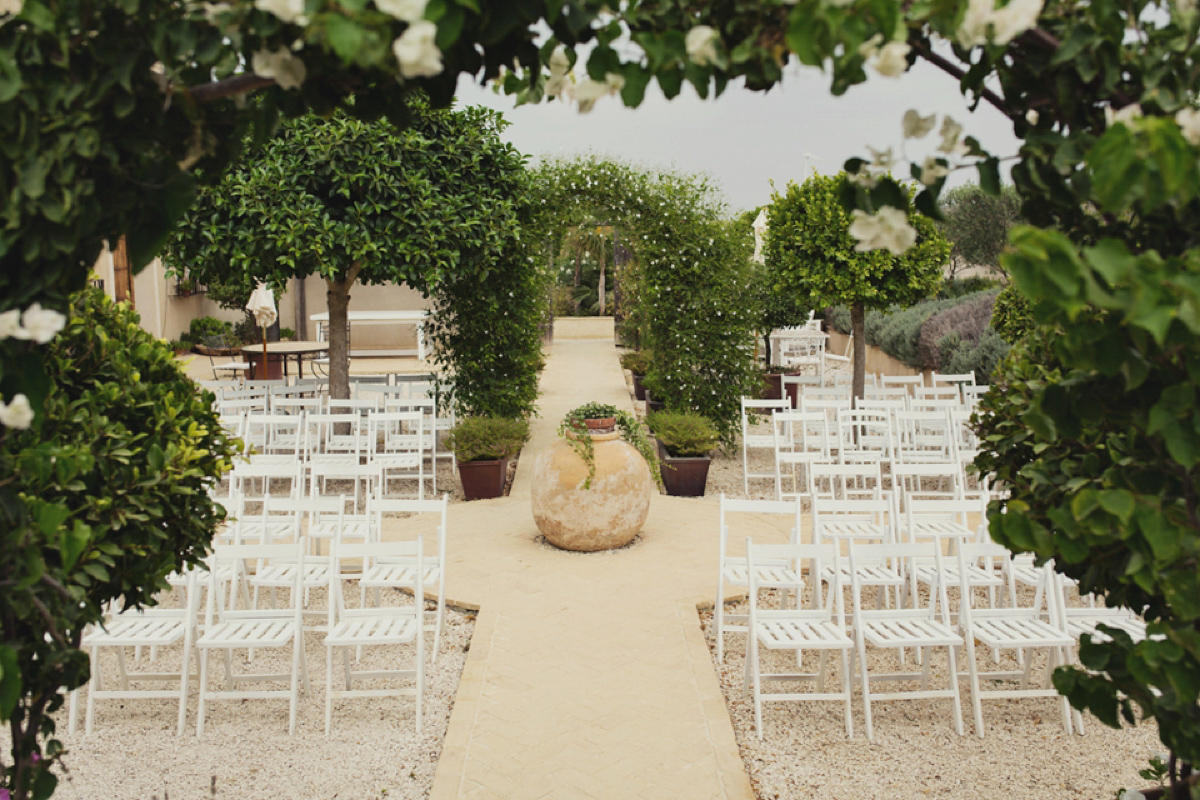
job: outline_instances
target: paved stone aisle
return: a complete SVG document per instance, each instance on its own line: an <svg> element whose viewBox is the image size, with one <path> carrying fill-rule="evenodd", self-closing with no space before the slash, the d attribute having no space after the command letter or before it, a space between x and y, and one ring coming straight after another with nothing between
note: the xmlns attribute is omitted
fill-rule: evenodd
<svg viewBox="0 0 1200 800"><path fill-rule="evenodd" d="M534 459L555 440L557 424L566 411L591 399L630 408L630 400L611 340L559 340L551 348L541 384L540 414L522 456L510 498L451 506L448 537L448 598L481 609L432 791L433 800L456 798L687 798L753 798L697 616L697 603L711 600L715 589L717 502L655 496L641 540L625 551L575 555L539 543L530 507L529 477ZM785 541L786 531L765 530L755 539Z"/></svg>

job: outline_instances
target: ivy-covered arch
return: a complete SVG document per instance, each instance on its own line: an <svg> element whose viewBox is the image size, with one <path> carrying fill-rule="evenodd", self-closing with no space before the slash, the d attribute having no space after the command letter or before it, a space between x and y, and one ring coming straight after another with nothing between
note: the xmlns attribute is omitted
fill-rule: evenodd
<svg viewBox="0 0 1200 800"><path fill-rule="evenodd" d="M672 409L697 411L713 420L729 443L736 436L741 397L756 385L757 375L752 356L745 345L753 339L753 313L748 301L750 241L727 219L727 209L707 177L643 169L621 162L592 155L544 162L535 173L535 185L544 210L543 231L545 246L555 252L569 226L593 218L619 227L622 243L632 255L618 272L625 311L640 319L641 342L652 354L653 366L647 380L653 394Z"/></svg>

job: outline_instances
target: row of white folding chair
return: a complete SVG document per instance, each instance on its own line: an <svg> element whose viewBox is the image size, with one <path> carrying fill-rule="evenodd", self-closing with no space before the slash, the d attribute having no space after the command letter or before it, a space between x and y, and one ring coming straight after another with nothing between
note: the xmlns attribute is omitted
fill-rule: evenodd
<svg viewBox="0 0 1200 800"><path fill-rule="evenodd" d="M203 734L207 703L219 700L281 698L289 699L289 732L294 734L300 683L310 694L303 640L304 593L315 584L329 588L329 605L324 613L327 651L326 736L330 730L333 699L415 693L417 728L420 732L424 663L423 591L414 578L438 572L423 551L423 536L411 541L335 543L331 556L315 569L303 535L292 542L277 544L247 543L219 545L208 561L208 570L192 570L183 577L184 605L178 609L132 611L116 615L105 625L90 629L82 644L91 651L93 669L87 704L86 734L92 732L96 701L113 699L178 698L177 735L182 735L190 681L200 682L197 735ZM414 643L414 669L355 672L348 659L348 647ZM249 572L248 563L256 564L249 580L261 578L268 584L289 588L287 604L267 609L245 604L237 608L237 593L227 590L228 575ZM234 673L234 650L289 647L293 650L289 673ZM183 642L178 672L127 672L125 651L131 647L167 647ZM375 605L348 609L344 601L343 579L367 580L375 590ZM416 688L353 690L352 679L377 680L388 677L415 677ZM100 650L115 648L120 672L119 689L107 688ZM214 651L222 654L227 688L217 691L208 685L209 657ZM403 589L413 593L414 603L398 606L381 606L379 589ZM343 647L346 691L333 691L333 648ZM288 682L287 689L239 690L239 683ZM160 689L135 688L130 682L174 682L178 688ZM203 626L197 624L200 589L208 588ZM70 729L74 732L77 715L77 693L71 694ZM190 671L193 655L198 662L196 672Z"/></svg>
<svg viewBox="0 0 1200 800"><path fill-rule="evenodd" d="M1050 652L1047 673L1063 660L1070 640L1040 605L1054 602L1048 593L1039 593L1029 607L973 608L973 592L964 581L952 586L959 591L958 621L952 620L946 582L940 581L931 587L923 604L902 608L868 608L864 601L866 565L877 563L950 560L935 542L888 544L850 544L846 557L831 544L757 546L747 542L747 566L750 584L750 634L747 638L746 689L753 694L756 729L761 739L763 732L761 705L763 700L836 700L844 703L847 737L852 736L850 668L846 665L852 647L856 655L868 738L873 738L873 703L883 700L947 698L952 700L953 728L963 734L956 649L965 647L976 733L983 737L982 701L995 698L1046 697L1057 698L1067 732L1072 728L1066 700L1045 684L1030 686L1031 650L1041 648ZM814 585L814 601L808 609L759 610L756 577L759 557L776 561L793 559L792 572L803 573L799 560L808 559L808 575L823 575L830 589L822 598ZM798 659L804 650L822 651L819 672L762 673L759 648L796 651ZM874 674L867 658L867 644L874 650L918 650L920 671ZM1016 670L987 673L979 671L974 648L976 641L985 646L1014 651L1021 660ZM762 681L816 679L816 693L763 693ZM843 662L841 691L824 691L826 651L841 650ZM929 688L931 650L945 648L947 677L944 688ZM872 688L877 682L894 680L920 680L919 689L882 693ZM847 627L841 600L843 580L848 575L853 611ZM964 547L955 553L960 576L973 552ZM988 680L1004 681L991 689L982 684ZM1022 679L1016 688L1008 688L1013 677ZM938 570L949 575L954 570L947 565Z"/></svg>

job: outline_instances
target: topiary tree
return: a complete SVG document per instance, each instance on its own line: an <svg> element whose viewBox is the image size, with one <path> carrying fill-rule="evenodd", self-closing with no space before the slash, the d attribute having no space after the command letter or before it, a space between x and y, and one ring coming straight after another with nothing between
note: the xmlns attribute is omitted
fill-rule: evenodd
<svg viewBox="0 0 1200 800"><path fill-rule="evenodd" d="M1002 338L1010 344L1015 344L1030 332L1035 325L1028 300L1020 292L1015 284L1009 284L997 295L991 325Z"/></svg>
<svg viewBox="0 0 1200 800"><path fill-rule="evenodd" d="M899 256L883 249L863 250L851 232L852 217L839 200L849 185L845 172L835 176L814 175L802 184L790 183L783 194L773 193L765 253L767 264L779 274L781 291L805 300L812 308L844 303L850 306L853 347L853 390L856 397L863 397L865 365L865 311L869 308L885 308L892 304L909 305L937 290L950 247L931 219L918 214L911 221L916 230L915 243Z"/></svg>
<svg viewBox="0 0 1200 800"><path fill-rule="evenodd" d="M14 758L0 758L12 797L48 797L57 781L51 770L62 748L54 739L52 713L63 704L63 690L81 686L89 677L88 656L78 648L85 626L99 622L104 604L120 600L125 606L151 605L169 573L196 564L206 555L223 512L208 499L208 491L230 465L234 449L212 407L212 393L202 392L181 372L169 348L140 329L137 315L124 305L113 305L100 290L87 289L74 297L65 329L44 348L43 359L51 383L39 413L26 430L0 426L0 482L16 502L0 502L0 714L9 721ZM28 754L41 753L36 763Z"/></svg>
<svg viewBox="0 0 1200 800"><path fill-rule="evenodd" d="M525 416L536 396L537 300L540 290L528 280L535 268L520 243L522 230L534 212L527 194L522 157L498 137L504 123L497 113L481 108L436 112L414 101L409 128L400 132L386 122L367 123L340 115L326 121L310 115L293 121L211 187L204 187L172 237L168 259L202 281L241 286L247 292L259 280L281 289L289 278L320 274L328 285L331 396L348 397L347 315L351 288L357 284L406 283L433 298L438 316L429 327L437 360L446 366L461 412L486 413Z"/></svg>

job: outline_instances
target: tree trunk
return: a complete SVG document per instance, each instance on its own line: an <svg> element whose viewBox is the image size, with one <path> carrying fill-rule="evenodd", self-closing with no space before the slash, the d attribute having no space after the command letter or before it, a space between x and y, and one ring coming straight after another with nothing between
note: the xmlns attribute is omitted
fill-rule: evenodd
<svg viewBox="0 0 1200 800"><path fill-rule="evenodd" d="M348 318L349 290L357 274L357 270L353 270L349 278L333 280L327 279L327 302L329 314L329 397L336 399L349 399L349 355Z"/></svg>
<svg viewBox="0 0 1200 800"><path fill-rule="evenodd" d="M862 301L851 304L851 324L853 340L853 375L852 388L854 397L860 399L864 398L865 380L865 309Z"/></svg>
<svg viewBox="0 0 1200 800"><path fill-rule="evenodd" d="M605 316L605 294L606 290L605 271L605 259L602 247L598 255L599 261L598 296L598 302L599 306L598 310L599 316Z"/></svg>

